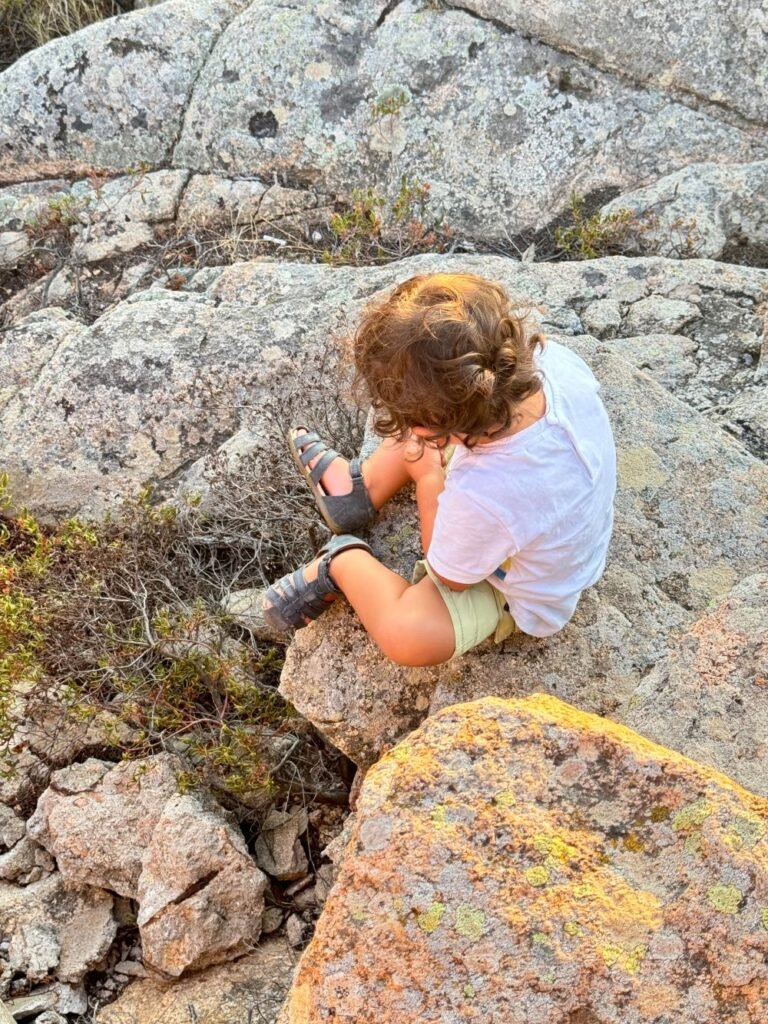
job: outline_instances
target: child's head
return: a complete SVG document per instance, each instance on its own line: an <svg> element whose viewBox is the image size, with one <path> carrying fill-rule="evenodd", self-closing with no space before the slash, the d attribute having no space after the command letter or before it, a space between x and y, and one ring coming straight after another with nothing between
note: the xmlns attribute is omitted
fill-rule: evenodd
<svg viewBox="0 0 768 1024"><path fill-rule="evenodd" d="M540 332L527 333L525 316L519 313L501 285L470 273L416 275L398 286L386 300L367 307L353 337L357 384L364 383L372 401L377 433L403 439L414 426L429 427L431 441L443 443L453 434L466 435L471 439L503 433L517 420L516 406L543 387L533 363L534 349L545 342Z"/></svg>

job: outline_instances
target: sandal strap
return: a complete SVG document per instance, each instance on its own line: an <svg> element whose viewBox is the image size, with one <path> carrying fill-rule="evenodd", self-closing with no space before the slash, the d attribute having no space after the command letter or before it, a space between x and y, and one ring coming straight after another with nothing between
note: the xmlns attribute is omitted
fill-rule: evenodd
<svg viewBox="0 0 768 1024"><path fill-rule="evenodd" d="M371 552L370 546L356 537L349 535L341 535L333 538L322 547L318 553L320 560L316 579L308 582L304 577L305 565L285 575L266 590L264 596L271 606L263 610L265 620L280 630L290 627L299 628L306 624L306 619L314 620L331 606L332 602L323 599L330 594L340 594L341 590L331 578L329 570L332 559L342 551L357 548Z"/></svg>
<svg viewBox="0 0 768 1024"><path fill-rule="evenodd" d="M340 457L338 452L332 449L327 449L314 467L310 471L310 476L315 484L319 484L320 480L322 476L333 461Z"/></svg>
<svg viewBox="0 0 768 1024"><path fill-rule="evenodd" d="M310 444L301 452L297 454L303 466L306 467L310 461L328 450L328 445L321 440Z"/></svg>
<svg viewBox="0 0 768 1024"><path fill-rule="evenodd" d="M293 439L293 444L297 451L305 445L309 443L321 441L320 435L314 431L307 431L307 432Z"/></svg>

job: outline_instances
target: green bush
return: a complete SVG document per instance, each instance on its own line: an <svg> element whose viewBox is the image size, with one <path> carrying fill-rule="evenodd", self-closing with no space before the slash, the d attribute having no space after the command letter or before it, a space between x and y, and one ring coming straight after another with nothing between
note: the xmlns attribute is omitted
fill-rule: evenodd
<svg viewBox="0 0 768 1024"><path fill-rule="evenodd" d="M401 175L398 193L391 202L371 187L364 189L353 189L350 202L344 209L331 215L328 225L334 242L323 251L323 262L335 265L348 264L365 265L385 262L426 251L444 252L455 233L442 219L432 220L428 216L430 184L409 179L405 174Z"/></svg>

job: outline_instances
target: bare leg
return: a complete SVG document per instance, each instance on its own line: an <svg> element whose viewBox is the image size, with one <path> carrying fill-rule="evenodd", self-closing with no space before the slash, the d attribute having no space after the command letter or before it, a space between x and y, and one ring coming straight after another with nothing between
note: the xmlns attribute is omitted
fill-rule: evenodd
<svg viewBox="0 0 768 1024"><path fill-rule="evenodd" d="M420 459L414 459L419 450L411 441L400 442L388 437L362 465L363 478L373 506L378 510L404 486L423 475L427 468L441 470L441 453L433 449L425 449ZM320 482L325 493L331 495L343 495L351 492L352 486L347 460L340 457L332 462L322 476ZM309 465L313 467L318 459L312 459Z"/></svg>
<svg viewBox="0 0 768 1024"><path fill-rule="evenodd" d="M436 586L427 576L414 586L383 565L367 552L359 549L342 552L333 559L330 569L331 577L341 589L369 633L385 655L401 664L419 666L440 664L451 658L455 649L455 631L447 607Z"/></svg>
<svg viewBox="0 0 768 1024"><path fill-rule="evenodd" d="M434 583L427 576L414 586L361 549L353 549L336 554L331 563L330 574L360 618L364 627L386 656L401 664L413 666L437 665L451 658L455 649L455 632L448 610ZM308 581L316 578L318 559L307 565L304 574Z"/></svg>

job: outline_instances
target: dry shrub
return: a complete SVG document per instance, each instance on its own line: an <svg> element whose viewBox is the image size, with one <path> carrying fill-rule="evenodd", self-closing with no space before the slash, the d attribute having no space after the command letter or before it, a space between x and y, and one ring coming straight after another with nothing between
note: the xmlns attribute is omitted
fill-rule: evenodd
<svg viewBox="0 0 768 1024"><path fill-rule="evenodd" d="M132 758L168 748L185 757L188 766L182 784L205 782L234 804L258 809L273 799L301 794L303 801L344 802L344 761L276 691L284 648L253 640L220 611L221 600L233 589L265 585L308 558L326 534L308 492L285 448L282 433L289 419L306 418L347 452L359 447L363 417L331 387L333 356L320 356L294 379L290 393L261 411L262 434L257 448L235 463L214 455L208 462L208 494L171 504L156 504L146 489L102 522L86 523L73 519L49 530L24 512L12 516L7 505L0 528L0 748L11 771L18 713L41 722L64 706L69 718L91 728L98 723L102 745ZM14 705L21 687L25 692L22 706Z"/></svg>

